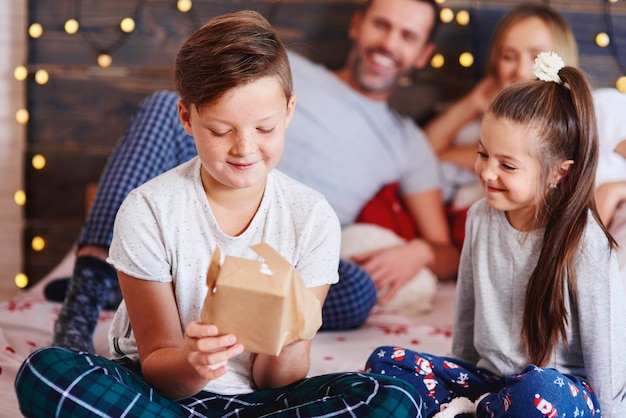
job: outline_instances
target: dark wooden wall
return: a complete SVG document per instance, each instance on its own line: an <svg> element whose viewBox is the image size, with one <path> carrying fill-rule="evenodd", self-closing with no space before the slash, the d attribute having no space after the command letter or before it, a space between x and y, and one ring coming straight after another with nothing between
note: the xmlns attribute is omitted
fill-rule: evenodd
<svg viewBox="0 0 626 418"><path fill-rule="evenodd" d="M264 0L194 0L192 12L182 13L176 9L176 0L29 0L30 22L40 22L44 29L43 37L29 41L28 65L31 70L46 69L51 77L45 85L38 85L29 77L27 102L30 113L28 128L25 183L28 198L24 236L25 272L33 283L48 272L67 252L76 239L85 213L85 192L88 184L97 182L105 162L138 102L153 90L172 87L172 65L177 48L187 36L209 18L232 10L253 9L262 13L277 27L288 46L331 68L340 67L349 45L346 30L359 1L341 0ZM446 58L446 65L440 70L427 69L413 75L410 85L399 90L392 100L392 106L422 122L430 116L437 105L460 96L482 75L485 50L495 21L518 1L479 2L449 0L445 5L456 11L463 9L471 11L472 22L468 27L452 23L442 26L437 39L440 51ZM583 69L591 74L597 86L611 86L624 70L610 48L598 48L593 40L597 32L606 30L605 1L580 0L568 2L552 2L553 6L564 13L574 28L580 45ZM611 6L617 44L626 58L626 2L621 0ZM139 6L137 27L130 36L122 36L118 26L121 19L134 14ZM476 65L468 70L458 65L456 58L462 51L472 51L476 57ZM96 66L97 51L111 51L113 62L111 67L103 69ZM63 25L69 17L78 17L81 25L78 34L69 35L63 31ZM34 154L44 154L48 163L43 170L34 170L29 163ZM36 252L29 247L33 236L42 236L46 241L45 250Z"/></svg>

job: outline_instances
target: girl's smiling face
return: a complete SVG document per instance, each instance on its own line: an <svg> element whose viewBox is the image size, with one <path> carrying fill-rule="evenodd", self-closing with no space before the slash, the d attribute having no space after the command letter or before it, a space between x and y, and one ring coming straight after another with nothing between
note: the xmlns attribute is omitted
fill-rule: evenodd
<svg viewBox="0 0 626 418"><path fill-rule="evenodd" d="M489 205L494 209L506 212L507 218L512 226L519 230L527 230L534 216L536 206L539 201L539 191L545 189L541 187L542 179L542 169L539 159L532 153L532 144L536 139L536 133L530 127L517 124L505 119L498 119L488 113L484 118L482 124L478 155L475 164L475 171L484 188Z"/></svg>

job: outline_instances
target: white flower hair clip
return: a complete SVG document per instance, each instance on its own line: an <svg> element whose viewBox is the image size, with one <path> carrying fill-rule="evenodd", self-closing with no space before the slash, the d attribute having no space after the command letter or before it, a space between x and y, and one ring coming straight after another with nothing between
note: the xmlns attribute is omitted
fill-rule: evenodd
<svg viewBox="0 0 626 418"><path fill-rule="evenodd" d="M533 74L537 79L548 82L555 82L559 84L563 83L558 74L561 69L565 66L564 62L558 54L554 52L540 52L536 58L533 68Z"/></svg>

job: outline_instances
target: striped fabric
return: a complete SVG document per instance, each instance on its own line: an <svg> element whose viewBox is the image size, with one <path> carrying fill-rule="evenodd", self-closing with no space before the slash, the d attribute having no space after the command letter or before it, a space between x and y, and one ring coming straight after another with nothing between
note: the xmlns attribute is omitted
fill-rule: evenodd
<svg viewBox="0 0 626 418"><path fill-rule="evenodd" d="M160 91L149 96L142 101L115 149L109 158L99 182L98 189L90 212L83 226L78 243L79 247L86 244L98 245L109 247L112 239L115 216L122 202L131 190L162 173L188 160L197 155L194 140L184 130L178 118L177 105L179 98L174 92Z"/></svg>

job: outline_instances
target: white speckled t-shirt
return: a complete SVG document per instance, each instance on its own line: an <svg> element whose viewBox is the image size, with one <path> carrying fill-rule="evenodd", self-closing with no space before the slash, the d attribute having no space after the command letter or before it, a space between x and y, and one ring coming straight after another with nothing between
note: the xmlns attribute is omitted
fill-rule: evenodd
<svg viewBox="0 0 626 418"><path fill-rule="evenodd" d="M269 244L297 269L308 288L337 282L340 240L340 225L335 213L322 195L276 170L270 172L261 205L246 231L235 237L227 235L221 231L211 211L200 177L201 163L197 157L149 181L131 192L118 211L108 261L119 271L139 279L173 283L182 328L191 321L198 320L206 293L206 274L216 244L223 255L260 259L249 247L261 242ZM251 374L252 354L244 353L229 362L229 373L209 383L204 390L224 394L246 393L254 389ZM125 303L121 302L111 326L109 336L112 358L139 359L135 339L131 331Z"/></svg>

